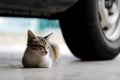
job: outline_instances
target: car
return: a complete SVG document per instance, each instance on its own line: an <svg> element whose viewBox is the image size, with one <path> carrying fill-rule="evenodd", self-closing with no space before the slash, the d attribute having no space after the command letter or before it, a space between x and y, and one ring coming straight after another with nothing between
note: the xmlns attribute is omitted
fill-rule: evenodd
<svg viewBox="0 0 120 80"><path fill-rule="evenodd" d="M73 54L77 57L82 59L83 60L106 60L113 59L119 54L120 50L120 0L0 0L0 15L3 16L22 17L32 17L41 18L54 19L58 19L60 23L60 27L61 27L64 38L69 48Z"/></svg>

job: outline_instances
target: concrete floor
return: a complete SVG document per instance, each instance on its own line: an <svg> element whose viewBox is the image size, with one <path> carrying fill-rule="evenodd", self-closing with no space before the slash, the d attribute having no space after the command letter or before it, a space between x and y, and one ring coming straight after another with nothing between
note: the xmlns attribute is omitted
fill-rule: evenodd
<svg viewBox="0 0 120 80"><path fill-rule="evenodd" d="M62 55L60 62L56 65L49 69L47 68L23 68L22 64L21 63L22 56L24 52L24 50L26 46L17 46L19 42L19 44L24 44L26 43L25 39L26 40L23 36L19 39L18 38L13 36L16 40L11 40L8 39L12 37L5 37L3 36L3 43L1 40L0 50L0 80L120 80L120 55L113 60L103 61L82 61L73 56L69 50L64 46L61 46L60 48ZM54 38L59 40L57 40L58 42L56 43L63 44L64 44L60 37L58 38ZM8 45L7 41L4 40L10 40L9 41L11 45L9 46L4 45L6 44ZM16 43L17 45L14 45ZM14 46L12 46L13 44ZM23 41L20 41L21 40ZM16 41L18 42L15 42Z"/></svg>
<svg viewBox="0 0 120 80"><path fill-rule="evenodd" d="M21 63L21 59L0 59L0 80L120 80L120 58L119 56L113 60L103 61L81 61L75 57L71 55L63 55L61 58L60 62L56 65L49 69L47 68L23 68L22 64Z"/></svg>

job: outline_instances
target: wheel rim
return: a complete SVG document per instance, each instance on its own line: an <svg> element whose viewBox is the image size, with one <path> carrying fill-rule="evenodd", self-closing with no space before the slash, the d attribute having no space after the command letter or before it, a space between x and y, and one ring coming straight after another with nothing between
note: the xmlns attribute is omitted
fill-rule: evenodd
<svg viewBox="0 0 120 80"><path fill-rule="evenodd" d="M106 38L111 41L114 41L120 38L120 22L119 18L120 12L120 0L98 0L98 4L99 16L100 21L102 29L102 30L104 33Z"/></svg>

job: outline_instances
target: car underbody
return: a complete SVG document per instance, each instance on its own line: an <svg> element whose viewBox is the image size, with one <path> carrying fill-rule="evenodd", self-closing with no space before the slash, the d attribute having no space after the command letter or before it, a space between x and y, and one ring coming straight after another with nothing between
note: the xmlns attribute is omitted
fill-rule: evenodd
<svg viewBox="0 0 120 80"><path fill-rule="evenodd" d="M68 9L69 8L77 2L79 0L0 0L0 15L3 16L11 16L15 17L13 16L22 17L20 16L25 17L37 17L52 18L56 18L60 15L58 14L61 13Z"/></svg>

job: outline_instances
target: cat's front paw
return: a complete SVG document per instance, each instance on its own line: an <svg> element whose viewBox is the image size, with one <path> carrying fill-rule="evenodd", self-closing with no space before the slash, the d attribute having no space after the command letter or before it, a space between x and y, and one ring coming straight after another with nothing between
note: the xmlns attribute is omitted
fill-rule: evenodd
<svg viewBox="0 0 120 80"><path fill-rule="evenodd" d="M48 63L50 64L45 67L47 68L51 68L52 67L52 63Z"/></svg>
<svg viewBox="0 0 120 80"><path fill-rule="evenodd" d="M40 68L51 68L52 67L52 63L39 63L38 66Z"/></svg>

